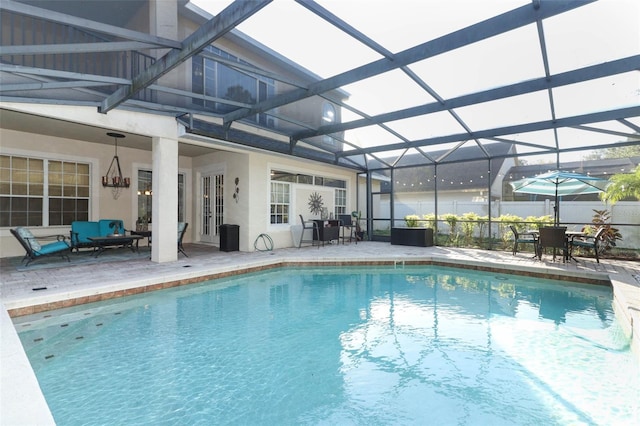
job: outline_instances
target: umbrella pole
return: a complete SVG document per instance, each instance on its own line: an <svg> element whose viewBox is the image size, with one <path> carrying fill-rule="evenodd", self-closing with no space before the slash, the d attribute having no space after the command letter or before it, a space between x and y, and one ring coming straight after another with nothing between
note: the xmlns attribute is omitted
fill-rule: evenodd
<svg viewBox="0 0 640 426"><path fill-rule="evenodd" d="M555 192L555 196L554 215L554 226L559 226L559 219L560 215L559 214L558 195L558 183L556 180Z"/></svg>

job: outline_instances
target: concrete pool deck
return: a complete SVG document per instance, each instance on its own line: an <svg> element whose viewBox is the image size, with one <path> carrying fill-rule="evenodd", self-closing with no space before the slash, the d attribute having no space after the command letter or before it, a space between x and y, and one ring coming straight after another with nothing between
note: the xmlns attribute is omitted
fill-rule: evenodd
<svg viewBox="0 0 640 426"><path fill-rule="evenodd" d="M101 262L74 265L73 254L70 262L56 261L46 267L16 268L14 259L0 259L0 300L3 305L0 314L1 351L0 356L0 424L55 424L21 344L10 317L32 314L75 304L85 303L197 282L206 279L294 264L339 266L354 263L401 265L415 263L447 265L472 269L540 276L554 279L594 283L611 283L614 291L614 307L626 333L632 337L632 345L636 355L640 353L640 262L604 259L599 264L590 259L578 258L579 262L552 262L549 254L540 261L533 259L532 254L524 252L512 257L511 252L443 247L431 247L427 248L392 245L380 242L361 242L320 247L287 248L264 252L222 252L211 246L195 244L185 245L188 258L182 256L175 262L157 264L150 261L147 252L132 254L115 262L107 257Z"/></svg>

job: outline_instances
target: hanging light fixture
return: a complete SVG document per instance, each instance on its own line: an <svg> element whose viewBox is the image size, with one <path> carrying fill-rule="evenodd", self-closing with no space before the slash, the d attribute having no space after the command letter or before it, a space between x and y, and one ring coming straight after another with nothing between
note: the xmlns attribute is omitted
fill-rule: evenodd
<svg viewBox="0 0 640 426"><path fill-rule="evenodd" d="M128 188L130 185L130 178L126 177L123 177L117 151L118 145L118 139L124 138L125 135L118 133L108 132L107 135L114 138L115 144L115 154L108 169L106 174L102 178L102 183L103 187L111 187L113 192L114 199L117 199L120 194L122 188Z"/></svg>

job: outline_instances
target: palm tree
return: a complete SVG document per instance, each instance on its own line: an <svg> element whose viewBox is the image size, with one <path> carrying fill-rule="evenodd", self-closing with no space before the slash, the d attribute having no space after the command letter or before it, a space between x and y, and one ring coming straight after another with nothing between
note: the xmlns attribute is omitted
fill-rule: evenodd
<svg viewBox="0 0 640 426"><path fill-rule="evenodd" d="M606 191L601 194L601 198L603 201L607 201L614 205L618 201L628 198L634 198L640 201L640 166L637 166L634 173L626 174L617 174L608 179L611 183L608 187Z"/></svg>

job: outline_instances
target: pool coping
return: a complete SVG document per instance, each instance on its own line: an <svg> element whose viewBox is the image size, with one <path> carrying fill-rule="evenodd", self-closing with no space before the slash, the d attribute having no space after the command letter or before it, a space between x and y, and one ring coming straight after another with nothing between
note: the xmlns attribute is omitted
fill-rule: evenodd
<svg viewBox="0 0 640 426"><path fill-rule="evenodd" d="M614 311L619 319L624 332L631 340L632 351L640 358L640 309L640 278L629 274L612 274L594 271L571 271L540 264L534 266L494 263L488 264L483 260L479 260L442 258L438 256L422 256L401 260L394 256L377 258L373 260L322 257L313 259L302 259L286 256L245 262L241 264L184 270L166 275L126 280L117 280L111 283L91 285L84 288L71 290L65 289L4 301L0 314L0 330L2 334L2 348L0 353L2 386L0 424L26 424L53 425L55 422L40 388L12 321L11 317L29 315L67 307L197 283L203 281L282 267L301 266L342 266L361 265L402 267L406 265L428 265L445 266L473 270L539 277L562 281L612 286Z"/></svg>

